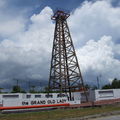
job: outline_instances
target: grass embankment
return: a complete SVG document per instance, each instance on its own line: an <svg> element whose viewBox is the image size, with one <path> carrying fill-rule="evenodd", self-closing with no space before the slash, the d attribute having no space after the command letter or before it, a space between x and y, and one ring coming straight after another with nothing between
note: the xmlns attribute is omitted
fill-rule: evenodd
<svg viewBox="0 0 120 120"><path fill-rule="evenodd" d="M120 111L120 105L109 105L111 106L107 106L96 108L86 108L72 109L68 109L62 110L64 109L50 111L34 112L24 113L8 114L0 114L0 120L61 120L67 118L71 118L82 117L84 116L98 114L107 112L116 111Z"/></svg>

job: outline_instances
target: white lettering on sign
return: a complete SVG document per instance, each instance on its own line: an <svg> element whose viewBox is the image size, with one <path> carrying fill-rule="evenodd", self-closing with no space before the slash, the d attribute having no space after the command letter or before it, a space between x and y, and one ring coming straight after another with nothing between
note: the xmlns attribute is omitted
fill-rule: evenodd
<svg viewBox="0 0 120 120"><path fill-rule="evenodd" d="M38 100L26 101L22 101L22 105L40 105L49 104L53 104L64 103L68 100L64 99L58 99L56 100Z"/></svg>

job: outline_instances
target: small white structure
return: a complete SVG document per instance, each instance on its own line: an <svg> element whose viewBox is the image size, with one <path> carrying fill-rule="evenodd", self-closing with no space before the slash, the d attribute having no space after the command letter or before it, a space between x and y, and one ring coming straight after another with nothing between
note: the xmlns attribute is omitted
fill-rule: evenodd
<svg viewBox="0 0 120 120"><path fill-rule="evenodd" d="M87 91L88 99L90 101L96 101L103 100L116 99L120 98L120 89L104 89L100 90L91 90ZM85 100L85 95L82 91L81 96L81 102L84 102Z"/></svg>

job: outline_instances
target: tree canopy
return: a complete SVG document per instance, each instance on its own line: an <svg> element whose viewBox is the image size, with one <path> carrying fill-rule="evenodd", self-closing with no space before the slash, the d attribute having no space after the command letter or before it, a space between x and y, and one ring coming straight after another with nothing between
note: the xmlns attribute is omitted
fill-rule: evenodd
<svg viewBox="0 0 120 120"><path fill-rule="evenodd" d="M25 93L25 91L21 89L21 87L17 85L14 85L12 88L12 93Z"/></svg>
<svg viewBox="0 0 120 120"><path fill-rule="evenodd" d="M102 89L113 89L120 88L120 79L119 81L116 77L112 82L111 84L107 84L102 87Z"/></svg>

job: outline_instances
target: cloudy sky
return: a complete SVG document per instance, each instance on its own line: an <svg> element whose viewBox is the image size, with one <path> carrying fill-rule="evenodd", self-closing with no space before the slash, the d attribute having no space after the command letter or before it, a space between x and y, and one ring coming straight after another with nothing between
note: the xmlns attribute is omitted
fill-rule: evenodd
<svg viewBox="0 0 120 120"><path fill-rule="evenodd" d="M120 0L90 0L86 1L82 0L0 0L0 87L4 87L6 90L11 88L16 83L15 79L19 79L19 84L23 87L27 88L29 80L32 85L44 85L48 82L50 62L51 56L54 27L55 24L51 21L51 17L56 9L60 9L69 11L72 15L68 18L68 22L75 47L81 70L85 82L91 84L96 84L96 76L100 76L100 84L102 85L106 83L111 82L115 77L120 79Z"/></svg>

